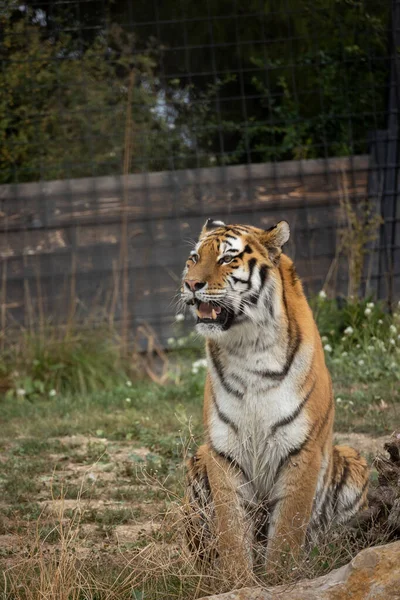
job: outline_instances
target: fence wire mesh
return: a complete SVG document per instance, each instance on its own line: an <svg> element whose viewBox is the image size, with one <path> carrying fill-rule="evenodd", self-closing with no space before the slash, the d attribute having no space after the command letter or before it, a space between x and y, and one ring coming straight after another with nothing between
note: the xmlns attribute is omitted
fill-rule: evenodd
<svg viewBox="0 0 400 600"><path fill-rule="evenodd" d="M8 0L0 11L1 30L0 177L1 330L20 324L31 329L50 321L64 324L70 319L118 324L130 337L141 323L148 323L165 342L175 315L173 303L189 241L195 239L206 217L269 226L283 217L291 223L292 237L288 247L310 295L323 288L331 295L365 294L384 299L391 307L400 295L399 144L398 118L399 94L400 1L346 0L250 0L246 4L233 0L174 0L17 2Z"/></svg>

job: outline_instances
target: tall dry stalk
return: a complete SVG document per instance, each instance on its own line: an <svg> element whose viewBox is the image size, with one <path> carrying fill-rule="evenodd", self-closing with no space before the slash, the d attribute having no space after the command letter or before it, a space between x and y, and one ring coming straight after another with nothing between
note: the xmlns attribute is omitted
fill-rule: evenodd
<svg viewBox="0 0 400 600"><path fill-rule="evenodd" d="M75 251L74 251L71 258L71 275L70 279L69 300L69 307L67 320L65 332L65 338L68 338L74 328L76 309L77 302L76 295L76 273L77 263Z"/></svg>
<svg viewBox="0 0 400 600"><path fill-rule="evenodd" d="M36 266L36 287L37 301L39 317L39 330L42 335L45 328L45 320L42 289L41 281L41 277L40 262L38 262Z"/></svg>
<svg viewBox="0 0 400 600"><path fill-rule="evenodd" d="M377 214L373 205L365 198L355 204L351 202L349 195L347 178L344 172L342 176L340 190L340 207L341 215L344 221L344 226L339 233L339 247L342 253L346 256L348 263L348 298L356 298L359 294L365 259L365 257L372 252L368 245L376 240L382 220L381 216Z"/></svg>
<svg viewBox="0 0 400 600"><path fill-rule="evenodd" d="M1 322L0 340L1 346L1 351L4 351L5 340L6 318L6 309L7 287L7 260L4 260L3 265L2 273L1 296L1 314L0 318Z"/></svg>
<svg viewBox="0 0 400 600"><path fill-rule="evenodd" d="M135 79L135 75L132 69L129 78L126 119L125 132L123 171L123 186L122 207L121 230L120 255L120 262L122 274L122 309L121 334L122 352L126 355L128 346L129 316L128 300L129 292L129 266L128 243L128 186L127 177L129 173L130 167L133 144L132 135L132 98Z"/></svg>

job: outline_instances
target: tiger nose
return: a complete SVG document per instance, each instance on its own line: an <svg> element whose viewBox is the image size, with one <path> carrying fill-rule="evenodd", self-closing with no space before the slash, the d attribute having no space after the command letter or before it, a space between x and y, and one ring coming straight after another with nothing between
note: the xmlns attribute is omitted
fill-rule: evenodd
<svg viewBox="0 0 400 600"><path fill-rule="evenodd" d="M206 284L206 282L202 282L197 280L186 279L184 283L187 288L192 291L197 291L203 288Z"/></svg>

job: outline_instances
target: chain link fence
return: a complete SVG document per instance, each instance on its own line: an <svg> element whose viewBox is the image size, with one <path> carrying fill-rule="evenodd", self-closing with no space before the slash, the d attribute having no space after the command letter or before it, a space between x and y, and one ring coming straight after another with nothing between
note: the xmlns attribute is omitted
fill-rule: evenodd
<svg viewBox="0 0 400 600"><path fill-rule="evenodd" d="M129 340L140 325L149 324L163 342L169 337L174 319L174 303L184 259L204 220L209 217L268 226L285 217L291 223L292 235L287 251L295 260L309 295L323 288L331 295L369 295L387 301L390 308L400 295L399 136L399 93L400 1L353 0L217 1L166 0L101 2L96 0L31 2L7 1L0 11L0 75L2 94L0 105L0 180L1 334L18 325L31 329L53 322L60 326L72 322L116 325Z"/></svg>

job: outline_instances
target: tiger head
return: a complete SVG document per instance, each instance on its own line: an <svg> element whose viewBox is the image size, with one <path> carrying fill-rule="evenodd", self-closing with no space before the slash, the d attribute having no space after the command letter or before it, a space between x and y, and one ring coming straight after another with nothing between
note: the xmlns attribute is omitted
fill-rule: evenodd
<svg viewBox="0 0 400 600"><path fill-rule="evenodd" d="M194 315L197 319L195 331L208 337L219 336L231 328L247 321L257 323L265 319L268 312L268 303L273 303L273 292L279 279L278 272L282 247L289 239L290 232L288 222L282 221L266 231L252 226L226 225L222 222L208 219L202 230L197 244L190 254L184 270L181 290L182 300L188 305L192 306Z"/></svg>

